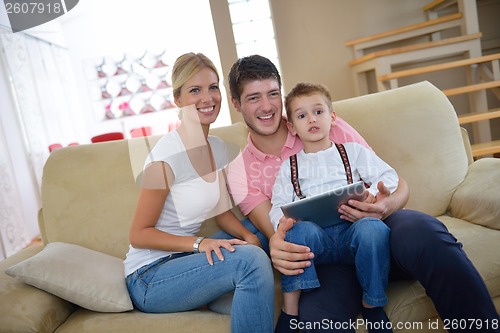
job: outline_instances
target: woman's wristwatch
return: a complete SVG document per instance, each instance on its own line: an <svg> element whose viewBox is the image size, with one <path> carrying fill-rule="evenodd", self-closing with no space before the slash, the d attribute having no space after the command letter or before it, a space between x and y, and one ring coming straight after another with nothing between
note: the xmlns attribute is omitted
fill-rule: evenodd
<svg viewBox="0 0 500 333"><path fill-rule="evenodd" d="M196 253L200 253L199 249L200 243L206 238L204 237L199 237L194 241L193 248L193 252Z"/></svg>

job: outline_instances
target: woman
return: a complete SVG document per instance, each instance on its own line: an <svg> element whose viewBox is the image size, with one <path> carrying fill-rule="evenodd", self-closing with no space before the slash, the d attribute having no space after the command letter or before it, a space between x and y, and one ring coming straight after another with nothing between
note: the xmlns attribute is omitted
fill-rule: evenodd
<svg viewBox="0 0 500 333"><path fill-rule="evenodd" d="M187 53L179 57L174 64L172 75L174 101L180 109L182 122L180 126L160 139L147 158L140 192L135 214L130 231L130 248L125 261L125 273L128 290L136 307L145 312L175 312L195 309L229 292L234 291L231 313L231 332L273 332L273 276L269 259L262 249L256 236L243 227L229 209L225 184L221 169L227 164L226 148L221 140L208 134L210 125L216 120L221 107L221 96L217 71L212 62L202 54ZM213 239L195 236L204 220L213 215L221 229L236 237L232 239Z"/></svg>

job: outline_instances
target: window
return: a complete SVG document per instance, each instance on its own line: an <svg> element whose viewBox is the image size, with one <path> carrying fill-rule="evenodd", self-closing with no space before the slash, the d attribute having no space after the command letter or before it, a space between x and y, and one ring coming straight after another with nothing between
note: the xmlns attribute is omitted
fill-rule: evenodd
<svg viewBox="0 0 500 333"><path fill-rule="evenodd" d="M280 71L279 60L276 45L273 23L269 4L269 0L228 0L229 9L232 23L238 58L254 54L259 54L270 59Z"/></svg>

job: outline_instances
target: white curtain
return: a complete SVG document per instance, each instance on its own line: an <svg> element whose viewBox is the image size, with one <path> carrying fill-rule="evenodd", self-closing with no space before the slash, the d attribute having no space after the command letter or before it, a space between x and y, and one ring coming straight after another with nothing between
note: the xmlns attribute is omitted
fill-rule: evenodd
<svg viewBox="0 0 500 333"><path fill-rule="evenodd" d="M27 197L36 198L40 207L40 190L43 167L49 154L48 146L53 143L67 144L79 140L75 136L78 131L74 123L78 116L74 117L79 105L68 50L23 33L13 33L0 28L0 45L2 53L2 70L8 83L12 109L0 102L3 133L0 137L0 184L1 188L0 199L0 255L5 257L18 251L30 241L33 235L29 230L37 229L36 212L25 212L26 208L33 208L33 203L22 202ZM5 135L7 128L23 141L23 152L12 151L10 142L11 137ZM33 188L27 188L26 184L20 184L17 167L21 163L26 163L26 177L31 177ZM16 116L6 117L9 112ZM25 154L19 159L20 153ZM35 193L25 193L30 191Z"/></svg>
<svg viewBox="0 0 500 333"><path fill-rule="evenodd" d="M15 179L14 170L14 166L10 157L5 138L4 131L0 132L0 259L3 259L23 248L29 242L29 238L23 223L23 213L19 204L21 199Z"/></svg>

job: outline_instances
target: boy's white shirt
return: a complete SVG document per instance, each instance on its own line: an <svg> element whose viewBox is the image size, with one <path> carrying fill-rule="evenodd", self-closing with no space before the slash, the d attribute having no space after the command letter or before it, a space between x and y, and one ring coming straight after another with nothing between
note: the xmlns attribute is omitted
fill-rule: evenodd
<svg viewBox="0 0 500 333"><path fill-rule="evenodd" d="M307 197L325 192L348 184L343 162L336 146L332 144L331 148L315 153L306 153L302 150L297 155L298 174L300 187L303 195ZM367 190L375 197L378 193L377 185L379 181L383 181L385 186L393 193L398 187L398 176L395 170L372 151L355 142L343 143L348 157L352 172L353 182L362 180L370 186ZM291 182L290 162L288 158L280 167L273 189L272 200L272 207L269 215L275 231L283 214L280 207L285 204L299 199L296 195Z"/></svg>

